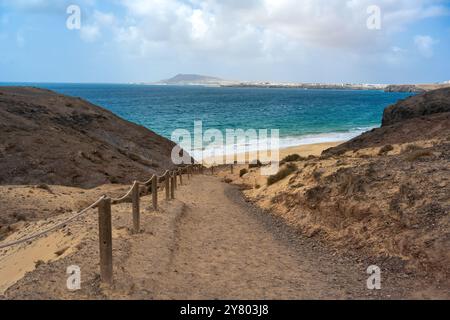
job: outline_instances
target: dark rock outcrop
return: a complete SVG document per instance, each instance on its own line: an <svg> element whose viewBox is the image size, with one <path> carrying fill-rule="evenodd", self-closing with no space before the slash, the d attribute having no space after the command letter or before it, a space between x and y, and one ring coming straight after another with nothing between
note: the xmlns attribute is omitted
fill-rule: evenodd
<svg viewBox="0 0 450 320"><path fill-rule="evenodd" d="M382 124L383 126L387 126L410 119L431 115L432 114L450 112L450 88L446 88L433 91L420 95L409 98L387 108L384 113Z"/></svg>
<svg viewBox="0 0 450 320"><path fill-rule="evenodd" d="M387 108L384 113L383 120L383 124L381 128L374 129L336 147L324 151L323 157L340 155L348 151L354 151L365 148L382 147L386 145L393 144L411 143L416 141L436 139L447 139L450 135L450 88L446 88L425 93L421 95L411 97Z"/></svg>

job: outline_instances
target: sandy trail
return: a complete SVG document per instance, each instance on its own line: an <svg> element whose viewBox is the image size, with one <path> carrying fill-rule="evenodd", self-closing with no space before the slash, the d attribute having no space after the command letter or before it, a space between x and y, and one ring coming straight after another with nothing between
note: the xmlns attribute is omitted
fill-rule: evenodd
<svg viewBox="0 0 450 320"><path fill-rule="evenodd" d="M178 195L178 200L186 204L175 234L176 244L169 266L168 274L160 279L158 286L161 290L155 295L155 299L305 299L362 297L365 284L364 274L354 266L350 266L341 262L336 266L337 259L324 252L315 244L307 243L270 216L260 212L244 202L237 190L213 177L198 177Z"/></svg>
<svg viewBox="0 0 450 320"><path fill-rule="evenodd" d="M8 290L4 298L9 299L309 299L392 298L404 297L405 286L387 285L382 292L369 291L366 287L367 276L365 272L367 267L350 258L343 257L315 240L300 235L269 214L261 211L245 201L237 187L223 183L218 177L196 176L177 190L177 200L168 202L160 194L160 209L156 212L150 209L150 198L145 196L142 200L141 233L133 236L130 231L132 224L130 203L113 207L114 286L110 289L100 286L98 271L98 239L95 211L83 220L66 228L68 233L85 236L70 248L77 248L67 256L52 262L41 264ZM82 287L81 291L69 292L66 286L66 268L71 265L79 265L82 271Z"/></svg>

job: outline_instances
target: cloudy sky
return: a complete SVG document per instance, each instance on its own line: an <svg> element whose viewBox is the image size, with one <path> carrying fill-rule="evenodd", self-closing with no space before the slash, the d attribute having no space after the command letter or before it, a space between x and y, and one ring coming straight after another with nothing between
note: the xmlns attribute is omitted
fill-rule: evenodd
<svg viewBox="0 0 450 320"><path fill-rule="evenodd" d="M147 82L168 78L178 73L198 73L236 80L270 80L274 81L396 83L435 82L450 80L450 0L114 0L110 1L88 0L0 0L0 82ZM70 4L79 6L81 14L81 28L70 30L67 26L67 20L74 17L66 12ZM376 6L380 9L380 20L378 25Z"/></svg>

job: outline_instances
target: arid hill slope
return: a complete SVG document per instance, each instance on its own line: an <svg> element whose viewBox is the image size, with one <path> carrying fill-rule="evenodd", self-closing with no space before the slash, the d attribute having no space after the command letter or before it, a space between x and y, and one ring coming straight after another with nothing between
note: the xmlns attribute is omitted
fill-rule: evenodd
<svg viewBox="0 0 450 320"><path fill-rule="evenodd" d="M89 188L108 183L130 183L134 179L147 177L155 172L164 170L172 165L170 157L174 143L145 128L126 121L106 110L80 99L65 96L43 89L19 87L0 87L0 184L24 185L29 184L42 184L72 186Z"/></svg>
<svg viewBox="0 0 450 320"><path fill-rule="evenodd" d="M289 224L312 236L319 235L333 246L353 252L383 268L404 270L411 276L420 274L436 279L436 287L450 289L450 115L447 104L450 99L450 90L446 89L411 98L387 109L385 115L385 123L391 123L323 153L321 157L315 157L287 163L281 170L289 166L286 178L281 177L272 185L267 185L267 178L259 177L257 169L252 169L242 177L226 175L226 179L245 186L247 197L262 207L280 216Z"/></svg>

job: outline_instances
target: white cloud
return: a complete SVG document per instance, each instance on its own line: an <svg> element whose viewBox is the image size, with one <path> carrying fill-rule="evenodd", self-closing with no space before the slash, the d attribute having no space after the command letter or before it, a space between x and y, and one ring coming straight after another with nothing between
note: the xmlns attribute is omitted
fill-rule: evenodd
<svg viewBox="0 0 450 320"><path fill-rule="evenodd" d="M434 46L439 43L439 41L434 39L430 36L426 35L418 35L414 38L414 42L416 47L421 55L427 58L429 58L433 57L434 53Z"/></svg>
<svg viewBox="0 0 450 320"><path fill-rule="evenodd" d="M389 52L394 45L390 41L390 36L394 33L404 30L408 25L422 19L450 14L448 9L441 5L441 0L345 0L249 0L245 1L231 0L121 0L122 5L126 8L127 14L126 22L121 25L117 39L137 48L129 48L135 52L147 53L146 47L163 46L185 54L203 54L207 52L221 56L227 56L255 58L279 57L279 54L289 54L292 48L316 49L325 48L350 51L354 53ZM383 19L382 30L378 31L369 30L366 26L367 8L375 3L381 8ZM124 40L125 35L131 32L132 36Z"/></svg>
<svg viewBox="0 0 450 320"><path fill-rule="evenodd" d="M0 7L4 7L8 8L22 12L41 13L54 13L58 14L64 11L69 5L75 4L86 7L95 5L95 0L79 0L75 1L71 0L0 0Z"/></svg>
<svg viewBox="0 0 450 320"><path fill-rule="evenodd" d="M113 14L109 13L105 13L97 10L95 10L90 18L88 23L86 24L82 22L81 32L80 33L81 39L87 42L94 42L101 38L103 29L114 29L116 24L116 18Z"/></svg>
<svg viewBox="0 0 450 320"><path fill-rule="evenodd" d="M99 27L95 25L82 25L80 33L81 39L87 42L94 42L99 39L101 35Z"/></svg>
<svg viewBox="0 0 450 320"><path fill-rule="evenodd" d="M260 73L269 77L290 74L292 78L303 77L307 80L321 74L347 74L360 69L361 76L374 65L404 66L413 64L418 55L411 54L416 48L423 56L431 57L437 41L428 36L418 36L408 45L405 40L415 37L411 27L420 20L450 15L448 0L116 0L97 6L100 1L90 0L76 0L82 9L82 28L80 32L81 40L89 42L100 42L115 59L128 66L137 65L136 74L155 72L172 72L168 70L196 72L221 70L225 74L246 74ZM51 12L61 14L72 0L0 0L0 11L6 6L11 9L34 13ZM367 8L373 5L380 7L382 17L381 30L368 30L367 25ZM99 10L108 10L111 14ZM14 32L9 36L14 39Z"/></svg>

